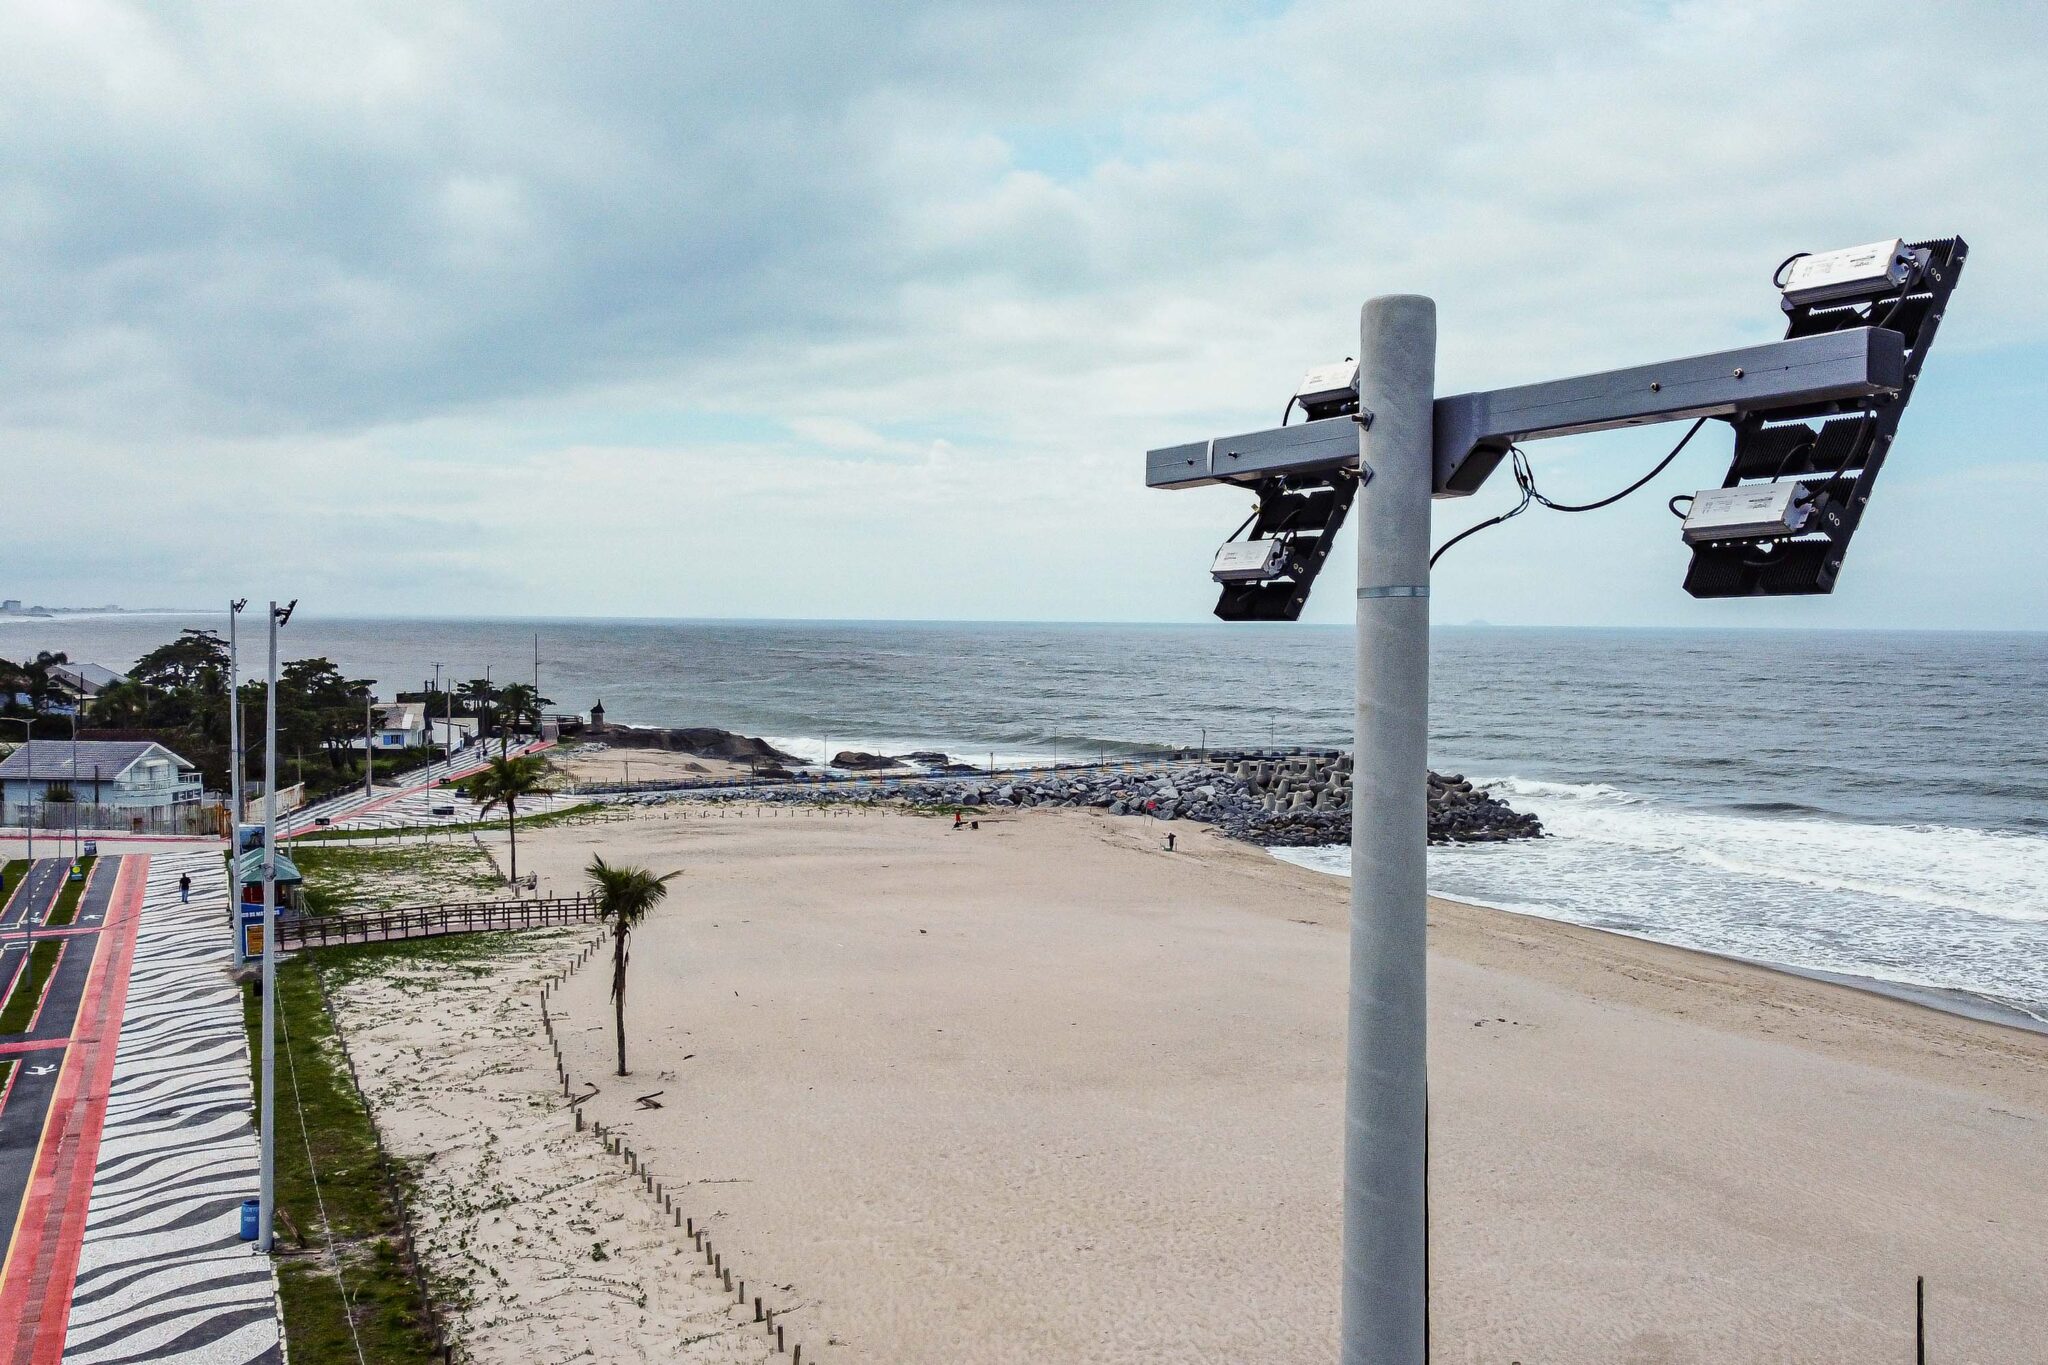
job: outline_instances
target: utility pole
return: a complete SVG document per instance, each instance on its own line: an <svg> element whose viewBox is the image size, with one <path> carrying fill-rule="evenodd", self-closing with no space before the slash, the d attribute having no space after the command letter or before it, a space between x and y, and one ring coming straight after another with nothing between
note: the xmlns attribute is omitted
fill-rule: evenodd
<svg viewBox="0 0 2048 1365"><path fill-rule="evenodd" d="M452 758L454 751L454 735L452 725L452 697L444 697L444 708L446 723L446 732L444 736L444 757L452 772ZM439 660L432 664L435 671L433 690L434 694L440 694L441 690L440 678L443 665ZM429 713L428 719L430 731L431 725L431 717Z"/></svg>
<svg viewBox="0 0 2048 1365"><path fill-rule="evenodd" d="M269 605L268 656L265 716L265 778L263 855L262 859L261 1058L259 1198L258 1250L268 1253L272 1245L275 1210L275 1053L276 969L275 934L276 910L276 713L278 674L278 629L288 621L296 599L281 609L273 599Z"/></svg>

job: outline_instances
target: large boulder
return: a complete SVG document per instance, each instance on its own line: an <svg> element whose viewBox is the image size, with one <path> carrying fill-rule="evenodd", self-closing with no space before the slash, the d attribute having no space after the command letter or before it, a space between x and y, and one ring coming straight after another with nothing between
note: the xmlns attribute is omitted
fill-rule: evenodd
<svg viewBox="0 0 2048 1365"><path fill-rule="evenodd" d="M851 771L874 771L905 768L909 765L894 757L860 751L841 751L832 757L829 767Z"/></svg>

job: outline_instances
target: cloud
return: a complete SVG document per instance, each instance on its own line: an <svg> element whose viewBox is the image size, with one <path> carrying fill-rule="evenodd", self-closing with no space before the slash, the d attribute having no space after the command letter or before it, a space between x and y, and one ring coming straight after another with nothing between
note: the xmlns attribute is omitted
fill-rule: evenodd
<svg viewBox="0 0 2048 1365"><path fill-rule="evenodd" d="M1064 6L939 3L704 11L657 5L148 6L81 0L10 8L0 26L0 441L95 479L89 514L67 490L30 492L39 555L88 531L109 544L76 578L80 594L147 596L123 572L215 592L232 570L307 578L340 609L654 611L677 595L625 569L639 559L705 614L1177 616L1207 609L1198 565L1241 498L1145 493L1136 472L1146 445L1271 422L1301 369L1352 350L1361 298L1411 288L1440 299L1446 387L1514 382L1776 336L1769 268L1790 249L1962 229L1978 248L1929 379L2040 347L2048 290L2030 247L2047 206L2035 96L2048 70L2048 18L2021 6L1909 7L1881 25L1846 4L1171 5L1140 0ZM1458 615L1579 620L1585 579L1562 545L1546 572ZM1448 591L1497 595L1521 528L1461 547ZM1553 469L1627 479L1641 446L1610 440L1544 450ZM190 559L257 500L289 527L247 529L224 561ZM1690 609L1663 588L1611 602L1620 619L1673 619ZM1615 551L1662 565L1666 528L1644 519Z"/></svg>

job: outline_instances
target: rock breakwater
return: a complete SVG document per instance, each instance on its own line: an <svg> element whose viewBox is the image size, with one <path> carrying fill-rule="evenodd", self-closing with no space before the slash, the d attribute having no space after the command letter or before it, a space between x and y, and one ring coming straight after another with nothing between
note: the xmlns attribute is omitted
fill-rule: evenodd
<svg viewBox="0 0 2048 1365"><path fill-rule="evenodd" d="M1112 814L1206 823L1237 839L1263 846L1308 846L1350 841L1352 789L1349 757L1338 753L1281 757L1234 757L1140 769L1085 769L992 777L928 776L890 781L883 785L778 787L700 794L702 799L782 803L899 801L923 809L1065 807L1102 809ZM1428 776L1428 830L1431 843L1498 842L1542 836L1537 817L1517 811L1461 776Z"/></svg>

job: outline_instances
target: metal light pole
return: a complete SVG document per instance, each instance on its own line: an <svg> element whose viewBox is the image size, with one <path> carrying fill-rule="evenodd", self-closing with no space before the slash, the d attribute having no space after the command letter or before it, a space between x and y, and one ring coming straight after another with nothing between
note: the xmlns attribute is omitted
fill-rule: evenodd
<svg viewBox="0 0 2048 1365"><path fill-rule="evenodd" d="M278 629L288 619L296 600L281 610L273 599L269 605L268 658L265 718L265 773L262 895L260 1164L258 1249L267 1253L272 1243L275 1202L275 1063L276 964L275 943L276 897L276 730L278 670Z"/></svg>
<svg viewBox="0 0 2048 1365"><path fill-rule="evenodd" d="M33 805L34 797L32 760L33 718L9 717L0 717L3 721L24 725L24 740L25 762L27 769L25 780L28 798L26 821L28 843L27 860L33 862Z"/></svg>
<svg viewBox="0 0 2048 1365"><path fill-rule="evenodd" d="M1432 299L1393 294L1368 301L1361 314L1358 530L1356 619L1357 683L1353 821L1340 1358L1344 1365L1419 1365L1426 1360L1426 903L1429 574L1436 316Z"/></svg>
<svg viewBox="0 0 2048 1365"><path fill-rule="evenodd" d="M374 797L374 694L366 695L365 744L365 794L366 800Z"/></svg>
<svg viewBox="0 0 2048 1365"><path fill-rule="evenodd" d="M74 865L80 853L78 802L76 788L78 780L77 725L76 703L68 719L70 723L70 766L68 779L71 798L73 834L73 850L72 859Z"/></svg>
<svg viewBox="0 0 2048 1365"><path fill-rule="evenodd" d="M455 749L453 723L452 694L444 694L444 715L446 731L444 735L444 761L452 774L452 760ZM437 661L432 664L435 670L434 685L434 692L440 695L442 662Z"/></svg>
<svg viewBox="0 0 2048 1365"><path fill-rule="evenodd" d="M240 717L237 629L238 616L247 604L247 599L233 599L230 603L230 638L229 685L231 829L232 860L240 855L240 826L245 817L243 786L244 761Z"/></svg>

